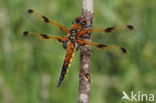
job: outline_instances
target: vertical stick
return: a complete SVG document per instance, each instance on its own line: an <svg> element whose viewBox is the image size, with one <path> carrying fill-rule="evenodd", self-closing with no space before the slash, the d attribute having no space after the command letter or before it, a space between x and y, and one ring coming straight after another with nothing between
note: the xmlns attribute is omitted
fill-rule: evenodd
<svg viewBox="0 0 156 103"><path fill-rule="evenodd" d="M80 47L80 66L79 81L79 103L89 103L89 99L90 87L90 61L91 51L91 47L87 45L84 47ZM92 28L93 11L93 0L82 0L82 16L86 18L88 22L87 23L86 29L87 28ZM87 34L83 36L84 40L91 41L91 35Z"/></svg>

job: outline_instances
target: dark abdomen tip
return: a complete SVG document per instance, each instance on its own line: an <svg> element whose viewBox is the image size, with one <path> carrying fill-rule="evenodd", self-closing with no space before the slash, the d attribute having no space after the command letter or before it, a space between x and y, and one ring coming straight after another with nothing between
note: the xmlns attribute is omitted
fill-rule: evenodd
<svg viewBox="0 0 156 103"><path fill-rule="evenodd" d="M61 86L61 82L60 80L57 86L59 88Z"/></svg>

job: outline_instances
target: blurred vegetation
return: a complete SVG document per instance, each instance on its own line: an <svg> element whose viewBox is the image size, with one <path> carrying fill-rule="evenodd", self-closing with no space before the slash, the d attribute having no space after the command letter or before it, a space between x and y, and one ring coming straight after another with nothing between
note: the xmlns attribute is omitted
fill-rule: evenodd
<svg viewBox="0 0 156 103"><path fill-rule="evenodd" d="M63 36L63 32L62 32L54 26L46 25L40 25L40 21L30 20L26 15L26 9L33 9L60 23L70 27L72 21L77 17L81 15L81 1L75 0L9 0L0 0L0 103L77 103L78 99L78 86L79 64L79 50L77 53L73 61L69 72L61 87L57 89L57 85L65 52L61 45L58 41L48 40L42 40L31 36L24 38L21 33L26 30L42 33L48 33L55 35ZM116 25L132 24L137 28L133 31L124 31L113 33L106 35L102 33L92 34L92 41L107 44L119 45L128 49L129 53L128 55L114 54L110 53L94 48L93 49L91 61L91 90L90 99L91 103L120 103L123 90L130 94L130 91L145 93L154 93L156 97L156 52L156 28L155 30L156 24L156 0L150 0L94 0L94 27L110 27Z"/></svg>

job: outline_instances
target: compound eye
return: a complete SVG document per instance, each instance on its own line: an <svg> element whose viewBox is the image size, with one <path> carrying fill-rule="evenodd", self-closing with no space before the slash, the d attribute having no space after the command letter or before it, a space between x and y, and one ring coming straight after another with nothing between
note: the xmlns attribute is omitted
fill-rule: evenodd
<svg viewBox="0 0 156 103"><path fill-rule="evenodd" d="M86 24L86 21L82 21L83 24Z"/></svg>
<svg viewBox="0 0 156 103"><path fill-rule="evenodd" d="M81 21L78 19L75 20L77 24L78 23Z"/></svg>

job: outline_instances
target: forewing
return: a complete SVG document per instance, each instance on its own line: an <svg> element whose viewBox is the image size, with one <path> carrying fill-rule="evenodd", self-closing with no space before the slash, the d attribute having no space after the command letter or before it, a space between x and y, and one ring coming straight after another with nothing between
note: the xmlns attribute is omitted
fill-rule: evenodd
<svg viewBox="0 0 156 103"><path fill-rule="evenodd" d="M67 34L69 34L70 31L69 30L67 27L54 21L50 19L45 16L44 16L41 14L33 10L29 9L28 12L29 15L33 15L37 17L42 21L46 23L51 24L56 26L66 33Z"/></svg>

